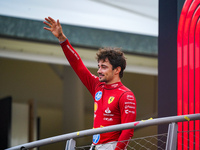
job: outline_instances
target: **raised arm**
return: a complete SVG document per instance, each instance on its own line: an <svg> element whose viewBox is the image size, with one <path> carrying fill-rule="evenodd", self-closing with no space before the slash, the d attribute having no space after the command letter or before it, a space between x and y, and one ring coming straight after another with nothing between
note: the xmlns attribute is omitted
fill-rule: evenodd
<svg viewBox="0 0 200 150"><path fill-rule="evenodd" d="M44 21L43 23L47 25L49 27L44 27L45 30L51 31L53 35L57 38L58 38L59 42L62 42L66 40L67 39L62 30L62 26L60 24L59 20L55 21L53 18L49 17L45 18L46 21L46 22Z"/></svg>
<svg viewBox="0 0 200 150"><path fill-rule="evenodd" d="M47 18L45 18L44 24L48 26L49 27L44 27L45 30L51 31L54 36L58 39L65 55L71 66L78 76L84 85L85 85L92 95L94 95L95 88L94 88L97 83L97 81L100 81L94 76L93 76L83 63L80 56L79 55L72 46L69 42L67 38L64 34L62 30L62 28L59 22L59 20L55 21L53 18L49 17Z"/></svg>

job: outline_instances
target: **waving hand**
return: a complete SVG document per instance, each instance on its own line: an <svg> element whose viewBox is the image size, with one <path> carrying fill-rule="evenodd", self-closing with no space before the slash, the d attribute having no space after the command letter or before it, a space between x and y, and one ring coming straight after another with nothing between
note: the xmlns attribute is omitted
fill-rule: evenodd
<svg viewBox="0 0 200 150"><path fill-rule="evenodd" d="M58 41L63 41L67 38L66 37L63 32L62 29L61 25L60 24L59 20L55 21L53 18L49 17L44 19L47 21L45 22L46 21L42 22L48 26L49 27L44 27L45 30L51 31L54 36L60 40Z"/></svg>

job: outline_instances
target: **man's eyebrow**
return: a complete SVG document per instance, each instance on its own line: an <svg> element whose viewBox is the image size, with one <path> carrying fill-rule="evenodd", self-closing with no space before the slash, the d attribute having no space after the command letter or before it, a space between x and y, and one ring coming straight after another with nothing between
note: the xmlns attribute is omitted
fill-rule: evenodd
<svg viewBox="0 0 200 150"><path fill-rule="evenodd" d="M108 65L102 64L99 66L106 66Z"/></svg>
<svg viewBox="0 0 200 150"><path fill-rule="evenodd" d="M103 64L99 65L98 63L98 67L101 66L106 66L107 68L107 65Z"/></svg>

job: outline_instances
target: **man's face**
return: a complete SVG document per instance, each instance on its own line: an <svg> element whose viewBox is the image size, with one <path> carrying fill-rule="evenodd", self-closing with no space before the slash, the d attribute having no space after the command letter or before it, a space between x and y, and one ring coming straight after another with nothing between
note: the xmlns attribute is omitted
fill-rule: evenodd
<svg viewBox="0 0 200 150"><path fill-rule="evenodd" d="M112 66L109 61L107 57L105 60L106 61L100 60L99 59L98 66L98 70L97 72L99 76L99 81L102 82L106 82L107 84L112 83L112 82L114 75L114 69L113 71Z"/></svg>

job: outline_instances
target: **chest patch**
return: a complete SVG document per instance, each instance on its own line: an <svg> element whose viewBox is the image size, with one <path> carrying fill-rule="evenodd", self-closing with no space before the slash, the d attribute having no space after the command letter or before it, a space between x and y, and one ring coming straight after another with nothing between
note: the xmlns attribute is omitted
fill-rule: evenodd
<svg viewBox="0 0 200 150"><path fill-rule="evenodd" d="M93 135L93 143L96 144L99 142L100 138L100 134L95 134L97 135Z"/></svg>
<svg viewBox="0 0 200 150"><path fill-rule="evenodd" d="M98 105L95 101L94 106L94 112L96 112L98 108Z"/></svg>
<svg viewBox="0 0 200 150"><path fill-rule="evenodd" d="M109 97L108 101L108 105L109 104L113 102L115 97L111 97L113 96Z"/></svg>
<svg viewBox="0 0 200 150"><path fill-rule="evenodd" d="M102 91L98 91L95 95L95 100L97 101L101 99L102 95Z"/></svg>

